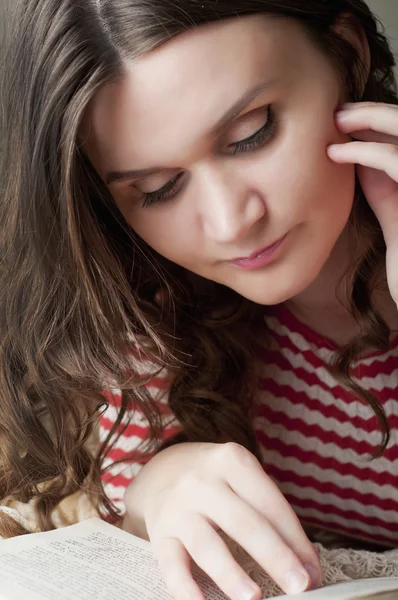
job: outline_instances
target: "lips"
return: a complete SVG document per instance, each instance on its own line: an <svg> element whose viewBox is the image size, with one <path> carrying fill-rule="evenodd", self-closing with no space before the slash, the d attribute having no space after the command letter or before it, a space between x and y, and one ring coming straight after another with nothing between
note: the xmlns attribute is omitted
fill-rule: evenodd
<svg viewBox="0 0 398 600"><path fill-rule="evenodd" d="M266 252L272 251L272 249L276 247L286 236L287 235L285 235L272 244L264 248L254 251L251 255L240 257L235 258L230 261L230 262L243 261L254 259L262 254Z"/></svg>
<svg viewBox="0 0 398 600"><path fill-rule="evenodd" d="M234 265L240 268L248 269L252 269L259 268L267 264L276 258L279 249L282 245L284 241L288 234L280 238L272 244L262 249L257 250L250 255L243 257L239 257L234 259L230 262Z"/></svg>

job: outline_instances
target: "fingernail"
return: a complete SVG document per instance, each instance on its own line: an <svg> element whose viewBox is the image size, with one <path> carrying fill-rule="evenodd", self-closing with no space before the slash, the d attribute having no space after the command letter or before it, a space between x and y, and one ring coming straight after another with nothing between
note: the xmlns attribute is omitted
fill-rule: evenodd
<svg viewBox="0 0 398 600"><path fill-rule="evenodd" d="M336 118L340 119L344 119L350 117L350 113L347 112L347 110L342 109L344 110L340 110L335 113Z"/></svg>
<svg viewBox="0 0 398 600"><path fill-rule="evenodd" d="M340 108L344 109L348 109L354 106L355 106L356 103L349 102L345 102L347 103L342 104Z"/></svg>
<svg viewBox="0 0 398 600"><path fill-rule="evenodd" d="M312 587L318 587L320 586L322 582L322 578L321 573L318 567L317 567L313 564L309 563L304 565L305 568L309 575L310 575Z"/></svg>
<svg viewBox="0 0 398 600"><path fill-rule="evenodd" d="M307 571L303 568L299 568L292 571L288 572L285 578L285 582L287 590L287 593L294 594L302 592L306 590L308 586L309 582L309 575Z"/></svg>
<svg viewBox="0 0 398 600"><path fill-rule="evenodd" d="M327 147L327 151L332 153L340 148L340 144L332 144L328 146Z"/></svg>
<svg viewBox="0 0 398 600"><path fill-rule="evenodd" d="M238 588L237 592L237 596L238 600L254 600L258 595L260 590L258 586L254 582L245 580L245 581L240 582Z"/></svg>

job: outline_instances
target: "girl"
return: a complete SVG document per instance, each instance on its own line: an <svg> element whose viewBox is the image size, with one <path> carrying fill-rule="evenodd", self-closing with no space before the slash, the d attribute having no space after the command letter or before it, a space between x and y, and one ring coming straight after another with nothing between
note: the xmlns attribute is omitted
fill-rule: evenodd
<svg viewBox="0 0 398 600"><path fill-rule="evenodd" d="M85 0L18 0L12 41L4 64L5 142L1 180L1 239L3 243L1 310L1 497L35 504L40 529L53 528L52 511L61 499L84 487L106 518L152 541L167 584L176 599L204 599L190 572L190 557L234 600L259 599L260 590L237 564L218 533L221 529L246 549L286 592L297 592L321 583L319 559L303 528L331 529L390 547L398 541L398 369L397 360L398 102L392 69L395 61L364 0ZM86 445L99 420L101 443L96 457ZM25 531L15 523L13 534Z"/></svg>

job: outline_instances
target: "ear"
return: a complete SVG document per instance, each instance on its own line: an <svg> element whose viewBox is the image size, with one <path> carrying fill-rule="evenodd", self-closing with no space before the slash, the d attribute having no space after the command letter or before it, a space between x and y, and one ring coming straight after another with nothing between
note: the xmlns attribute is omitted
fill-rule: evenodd
<svg viewBox="0 0 398 600"><path fill-rule="evenodd" d="M358 19L350 13L342 13L337 20L332 29L341 37L351 44L356 50L360 59L357 72L360 84L360 98L362 98L368 80L371 63L370 51L368 41L365 33Z"/></svg>

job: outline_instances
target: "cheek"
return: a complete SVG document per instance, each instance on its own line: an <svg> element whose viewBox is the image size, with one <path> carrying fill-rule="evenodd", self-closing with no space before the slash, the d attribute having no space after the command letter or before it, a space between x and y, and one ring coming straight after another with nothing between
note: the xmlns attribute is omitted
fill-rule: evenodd
<svg viewBox="0 0 398 600"><path fill-rule="evenodd" d="M271 212L277 218L282 218L284 212L289 211L292 221L303 216L301 211L330 203L331 198L335 196L333 204L352 201L354 169L351 165L339 165L331 160L325 151L331 143L341 143L349 139L346 135L339 132L335 125L333 103L320 102L319 105L297 111L293 114L287 113L282 121L280 136L275 148L263 164L257 162L254 176L267 201Z"/></svg>
<svg viewBox="0 0 398 600"><path fill-rule="evenodd" d="M337 131L333 123L328 120L323 128L319 125L315 134L301 138L301 143L296 139L292 144L288 158L284 163L290 165L290 171L285 170L284 181L286 181L299 209L304 211L307 218L311 220L321 216L331 218L339 222L347 220L350 213L354 197L355 183L355 165L337 164L330 159L326 152L327 146L333 143L341 143L349 138Z"/></svg>
<svg viewBox="0 0 398 600"><path fill-rule="evenodd" d="M321 147L319 158L314 171L318 174L317 179L319 191L318 203L319 209L337 221L346 223L352 208L355 192L355 165L351 164L338 164L332 161L326 153L326 147L330 143L329 141Z"/></svg>
<svg viewBox="0 0 398 600"><path fill-rule="evenodd" d="M192 229L191 225L183 221L184 217L178 207L171 204L165 204L163 208L145 209L124 216L132 228L142 239L158 253L172 261L183 266L186 261L189 261L193 250L198 249L196 244L193 248L192 241Z"/></svg>

